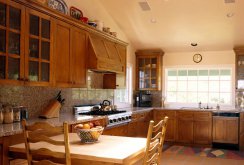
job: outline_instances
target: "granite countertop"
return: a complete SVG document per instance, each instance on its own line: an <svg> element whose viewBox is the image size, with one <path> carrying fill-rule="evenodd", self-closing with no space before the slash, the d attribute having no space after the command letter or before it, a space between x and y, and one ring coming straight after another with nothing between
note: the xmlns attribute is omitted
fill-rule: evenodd
<svg viewBox="0 0 244 165"><path fill-rule="evenodd" d="M74 124L93 120L102 119L106 118L106 116L94 116L80 115L76 116L72 113L61 113L59 118L46 119L34 118L28 119L27 122L29 124L40 121L45 121L55 126L61 126L65 120L69 124ZM202 112L206 111L210 111L214 112L218 110L214 109L201 109L190 107L178 108L180 107L130 107L126 108L121 108L117 110L125 110L129 112L136 113L140 113L150 111L154 109L155 110L179 110L202 111ZM0 124L0 137L13 135L17 134L22 133L21 123L19 122L15 122L17 123L5 124ZM221 109L217 111L220 112L244 112L243 110L233 109Z"/></svg>
<svg viewBox="0 0 244 165"><path fill-rule="evenodd" d="M27 120L27 124L32 124L36 122L43 121L47 122L55 126L61 126L65 120L69 124L74 124L78 123L83 122L100 119L104 119L106 117L104 116L92 116L82 115L76 116L72 113L61 113L59 118L44 119L38 118L31 118ZM0 124L0 137L13 135L16 134L22 133L22 129L21 122L14 122L16 123L6 124Z"/></svg>

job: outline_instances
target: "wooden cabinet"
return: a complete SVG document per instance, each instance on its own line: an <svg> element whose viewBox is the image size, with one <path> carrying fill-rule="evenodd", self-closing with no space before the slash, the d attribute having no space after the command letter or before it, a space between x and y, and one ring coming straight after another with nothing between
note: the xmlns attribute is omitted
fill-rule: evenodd
<svg viewBox="0 0 244 165"><path fill-rule="evenodd" d="M81 30L61 21L57 21L56 27L55 50L54 49L55 55L55 76L56 86L63 87L86 87L86 66L85 62L86 56L86 51L87 43L86 45L87 36L86 32Z"/></svg>
<svg viewBox="0 0 244 165"><path fill-rule="evenodd" d="M244 150L244 112L240 113L240 130L239 134L240 134L239 142L240 146L240 150Z"/></svg>
<svg viewBox="0 0 244 165"><path fill-rule="evenodd" d="M25 81L18 81L20 80L24 80L24 59L25 49L24 45L25 21L25 9L23 6L11 1L0 0L0 84L10 84L23 85Z"/></svg>
<svg viewBox="0 0 244 165"><path fill-rule="evenodd" d="M161 120L166 116L168 116L168 122L166 130L165 141L169 141L174 142L175 140L176 118L176 111L172 110L154 110L153 113L153 118L156 123L157 123Z"/></svg>
<svg viewBox="0 0 244 165"><path fill-rule="evenodd" d="M194 131L193 129L194 135L194 143L197 144L211 144L212 142L212 113L210 112L194 112Z"/></svg>
<svg viewBox="0 0 244 165"><path fill-rule="evenodd" d="M53 81L53 41L54 23L53 19L49 16L28 8L26 10L26 26L25 49L25 76L24 80L26 85L48 86L52 85Z"/></svg>
<svg viewBox="0 0 244 165"><path fill-rule="evenodd" d="M128 136L135 137L147 137L148 130L149 124L149 122L152 118L152 112L140 112L132 114L132 121L129 123L128 128Z"/></svg>
<svg viewBox="0 0 244 165"><path fill-rule="evenodd" d="M109 128L104 130L103 135L107 135L118 136L128 136L128 124L123 125L117 127Z"/></svg>
<svg viewBox="0 0 244 165"><path fill-rule="evenodd" d="M139 90L161 90L161 77L162 61L163 51L159 50L138 50L136 53L136 89Z"/></svg>
<svg viewBox="0 0 244 165"><path fill-rule="evenodd" d="M244 47L237 47L239 48L234 48L234 49L236 56L235 55L236 59L235 57L236 64L235 62L236 66L236 89L243 90L244 90L243 81L244 83Z"/></svg>
<svg viewBox="0 0 244 165"><path fill-rule="evenodd" d="M238 127L239 123L238 118L234 117L224 117L214 116L213 119L213 142L225 143L238 144Z"/></svg>
<svg viewBox="0 0 244 165"><path fill-rule="evenodd" d="M2 82L10 84L23 85L50 86L52 82L53 74L52 70L53 64L53 22L50 16L36 11L23 6L12 1L8 1L6 5L2 0L0 2L0 11L1 15L0 26L0 31L1 35L0 40L0 82Z"/></svg>
<svg viewBox="0 0 244 165"><path fill-rule="evenodd" d="M195 142L194 141L194 120L193 122L194 117L194 113L190 111L177 111L176 116L177 116L176 127L176 141L178 142L189 143L187 144Z"/></svg>

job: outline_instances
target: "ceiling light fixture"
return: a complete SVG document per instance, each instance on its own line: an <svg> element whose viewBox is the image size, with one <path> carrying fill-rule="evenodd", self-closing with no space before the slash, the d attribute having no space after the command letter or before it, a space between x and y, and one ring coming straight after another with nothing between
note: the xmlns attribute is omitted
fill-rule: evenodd
<svg viewBox="0 0 244 165"><path fill-rule="evenodd" d="M195 47L196 46L199 44L193 42L192 44L191 42L191 46Z"/></svg>

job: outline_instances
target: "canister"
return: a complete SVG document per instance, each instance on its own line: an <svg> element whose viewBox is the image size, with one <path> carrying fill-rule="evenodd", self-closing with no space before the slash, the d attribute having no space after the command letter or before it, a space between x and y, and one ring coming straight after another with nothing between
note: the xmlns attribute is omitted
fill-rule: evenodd
<svg viewBox="0 0 244 165"><path fill-rule="evenodd" d="M4 114L3 112L4 116L3 123L13 123L13 108L12 107L8 105L9 106L5 106L4 109Z"/></svg>
<svg viewBox="0 0 244 165"><path fill-rule="evenodd" d="M20 107L14 107L13 110L13 121L15 122L19 122L21 119Z"/></svg>

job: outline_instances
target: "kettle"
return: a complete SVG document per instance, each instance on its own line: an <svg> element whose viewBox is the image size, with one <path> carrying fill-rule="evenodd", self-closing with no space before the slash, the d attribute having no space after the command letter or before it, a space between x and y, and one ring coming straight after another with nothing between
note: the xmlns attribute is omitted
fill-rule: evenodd
<svg viewBox="0 0 244 165"><path fill-rule="evenodd" d="M107 110L109 109L105 107L110 107L111 103L109 100L103 100L102 104L101 102L100 105L102 110Z"/></svg>

